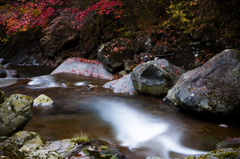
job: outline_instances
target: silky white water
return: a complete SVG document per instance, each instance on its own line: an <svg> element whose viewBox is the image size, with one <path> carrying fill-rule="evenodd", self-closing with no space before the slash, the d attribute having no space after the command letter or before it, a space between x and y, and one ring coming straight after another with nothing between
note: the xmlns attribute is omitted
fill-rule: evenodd
<svg viewBox="0 0 240 159"><path fill-rule="evenodd" d="M185 147L181 145L180 141L182 132L178 129L175 129L173 125L164 121L160 119L162 118L153 117L130 106L123 102L112 100L101 99L97 101L95 107L99 113L102 119L109 123L113 128L116 134L116 138L122 146L127 147L131 152L146 145L151 149L157 152L156 155L162 155L158 157L161 157L167 159L171 158L170 153L171 152L180 154L193 155L205 154L206 152L196 150Z"/></svg>

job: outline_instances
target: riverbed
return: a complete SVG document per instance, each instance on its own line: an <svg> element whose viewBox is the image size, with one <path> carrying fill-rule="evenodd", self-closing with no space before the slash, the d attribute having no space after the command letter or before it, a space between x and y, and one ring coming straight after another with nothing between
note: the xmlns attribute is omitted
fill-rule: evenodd
<svg viewBox="0 0 240 159"><path fill-rule="evenodd" d="M216 143L229 138L239 137L240 131L240 127L238 123L232 123L226 128L218 126L221 124L227 124L221 121L217 122L213 122L196 118L181 112L163 101L162 97L158 97L138 95L118 94L112 92L111 90L100 87L107 82L106 80L67 73L49 75L54 68L38 66L11 66L11 68L16 69L22 77L27 79L12 86L1 88L8 98L12 94L19 93L31 96L33 99L42 94L49 96L56 102L52 107L33 107L33 117L24 129L36 132L44 138L51 140L57 140L71 138L75 135L81 133L88 134L90 138L103 141L115 146L125 154L127 155L127 159L144 159L148 156L157 156L166 159L178 158L181 159L190 155L196 155L205 153L216 148Z"/></svg>

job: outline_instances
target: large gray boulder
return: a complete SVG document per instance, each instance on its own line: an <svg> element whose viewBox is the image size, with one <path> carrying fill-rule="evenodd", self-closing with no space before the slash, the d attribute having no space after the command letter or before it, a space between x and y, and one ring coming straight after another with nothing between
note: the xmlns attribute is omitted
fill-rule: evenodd
<svg viewBox="0 0 240 159"><path fill-rule="evenodd" d="M225 50L215 56L207 62L202 66L191 71L187 72L181 76L177 83L168 93L166 99L172 102L175 106L193 113L202 114L207 115L211 117L230 117L239 116L240 112L240 61L240 52L236 50Z"/></svg>
<svg viewBox="0 0 240 159"><path fill-rule="evenodd" d="M22 130L31 118L33 115L31 108L32 108L33 102L32 98L31 97L20 94L14 94L3 103L0 106L0 136L8 136L12 134L14 132L20 130Z"/></svg>
<svg viewBox="0 0 240 159"><path fill-rule="evenodd" d="M80 75L95 77L109 80L113 80L114 78L114 76L105 69L101 63L93 60L89 60L81 58L75 57L71 58L70 58L65 61L52 72L51 74L61 73L66 72L64 73L69 73L82 74Z"/></svg>
<svg viewBox="0 0 240 159"><path fill-rule="evenodd" d="M134 56L134 54L136 54L139 49L139 44L134 40L123 38L119 38L112 40L113 41L101 45L98 50L98 59L104 66L109 72L113 73L123 70L124 62L126 60L133 60Z"/></svg>
<svg viewBox="0 0 240 159"><path fill-rule="evenodd" d="M134 88L140 93L154 95L162 95L167 94L168 90L172 88L175 84L182 73L186 71L180 68L170 64L167 60L163 59L159 59L161 60L151 61L146 62L148 63L143 63L137 66L132 72L131 77L133 84Z"/></svg>

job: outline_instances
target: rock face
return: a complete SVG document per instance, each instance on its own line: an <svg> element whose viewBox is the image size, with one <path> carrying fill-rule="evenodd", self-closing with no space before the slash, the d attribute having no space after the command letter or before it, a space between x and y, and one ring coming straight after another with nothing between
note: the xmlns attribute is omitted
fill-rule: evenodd
<svg viewBox="0 0 240 159"><path fill-rule="evenodd" d="M14 132L20 130L22 130L33 115L31 108L33 104L33 102L32 98L21 94L14 94L9 98L2 104L0 106L0 112L1 110L0 119L0 136L8 136L12 134Z"/></svg>
<svg viewBox="0 0 240 159"><path fill-rule="evenodd" d="M120 79L108 82L102 86L105 88L109 88L111 89L116 93L128 93L132 95L137 93L137 92L133 86L133 83L130 77L131 77L131 74L129 74Z"/></svg>
<svg viewBox="0 0 240 159"><path fill-rule="evenodd" d="M88 60L81 58L73 57L75 58L70 58L65 61L50 74L54 74L63 72L79 74L86 76L89 76L96 77L104 79L113 80L114 78L114 76L105 69L101 63L93 60Z"/></svg>
<svg viewBox="0 0 240 159"><path fill-rule="evenodd" d="M215 56L207 62L202 66L198 68L188 72L182 75L176 85L168 92L167 99L175 104L174 105L190 112L196 112L200 114L208 115L212 117L230 117L239 116L240 112L240 95L239 97L240 91L240 52L236 50L225 50Z"/></svg>
<svg viewBox="0 0 240 159"><path fill-rule="evenodd" d="M7 76L7 74L5 70L1 64L0 65L0 78L3 78Z"/></svg>
<svg viewBox="0 0 240 159"><path fill-rule="evenodd" d="M98 59L104 66L109 72L113 73L123 70L123 66L124 60L133 60L134 56L134 54L136 54L139 49L139 44L134 40L122 38L118 38L113 40L112 41L101 45L98 50Z"/></svg>
<svg viewBox="0 0 240 159"><path fill-rule="evenodd" d="M167 93L169 89L171 89L177 81L180 74L181 75L185 71L182 69L172 65L166 60L164 59L159 59L161 60L152 61L146 62L148 63L143 63L139 65L135 68L134 69L131 75L132 82L134 87L139 93L155 95L162 95Z"/></svg>
<svg viewBox="0 0 240 159"><path fill-rule="evenodd" d="M52 106L54 102L51 98L43 94L39 95L35 100L34 98L34 102L33 105L36 106Z"/></svg>

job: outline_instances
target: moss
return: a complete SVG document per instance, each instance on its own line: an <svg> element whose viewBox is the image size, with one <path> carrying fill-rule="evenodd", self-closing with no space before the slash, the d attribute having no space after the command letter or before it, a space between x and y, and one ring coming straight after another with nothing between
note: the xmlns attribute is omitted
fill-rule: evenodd
<svg viewBox="0 0 240 159"><path fill-rule="evenodd" d="M210 158L225 159L233 159L240 158L240 153L239 148L229 148L225 149L220 149L212 151L211 152L201 156L190 156L185 159L194 159L201 158L206 159Z"/></svg>
<svg viewBox="0 0 240 159"><path fill-rule="evenodd" d="M80 143L86 144L87 143L90 141L88 137L88 135L84 134L81 132L82 133L77 133L73 136L75 137L71 139L71 142L74 142L79 144Z"/></svg>
<svg viewBox="0 0 240 159"><path fill-rule="evenodd" d="M0 104L4 103L6 99L5 93L1 90L0 91Z"/></svg>

